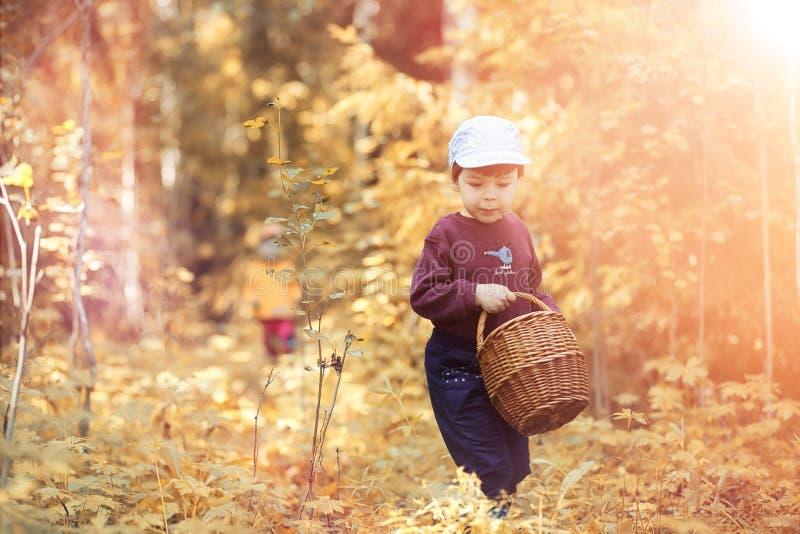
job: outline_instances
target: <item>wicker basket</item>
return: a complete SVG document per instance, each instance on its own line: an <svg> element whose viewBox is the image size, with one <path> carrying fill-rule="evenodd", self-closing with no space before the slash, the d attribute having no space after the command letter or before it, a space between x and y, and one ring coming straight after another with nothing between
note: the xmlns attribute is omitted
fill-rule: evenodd
<svg viewBox="0 0 800 534"><path fill-rule="evenodd" d="M477 329L478 360L490 400L506 422L520 433L528 436L554 430L571 421L587 406L589 401L587 368L576 339L562 314L551 310L533 295L518 292L514 294L538 306L540 310L516 317L500 325L484 339L483 334L488 313L483 311L480 316Z"/></svg>

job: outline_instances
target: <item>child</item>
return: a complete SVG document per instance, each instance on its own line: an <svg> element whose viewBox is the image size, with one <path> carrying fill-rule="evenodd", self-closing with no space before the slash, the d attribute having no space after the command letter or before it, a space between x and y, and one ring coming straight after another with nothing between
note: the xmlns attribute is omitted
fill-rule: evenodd
<svg viewBox="0 0 800 534"><path fill-rule="evenodd" d="M516 491L517 484L530 474L528 440L505 423L489 400L477 361L476 330L481 309L488 312L485 335L507 320L532 311L530 302L515 297L514 291L532 293L554 310L559 310L552 298L536 291L541 281L541 268L528 230L523 222L510 211L525 165L531 162L522 152L519 130L509 120L494 116L474 116L459 126L448 145L453 189L460 193L463 209L439 220L427 236L412 277L410 301L414 311L433 322L434 328L425 350L425 366L433 411L445 443L456 464L479 476L483 493L499 502L492 510L492 516L504 517L508 510L508 497Z"/></svg>
<svg viewBox="0 0 800 534"><path fill-rule="evenodd" d="M261 259L250 264L247 269L247 277L245 281L244 295L252 316L262 324L263 332L263 341L267 355L273 357L293 351L295 344L294 325L295 315L294 309L299 304L301 291L296 282L288 277L282 277L280 272L285 269L292 269L292 264L282 256L283 249L275 244L273 239L281 233L281 227L270 224L263 227L259 236L258 252Z"/></svg>

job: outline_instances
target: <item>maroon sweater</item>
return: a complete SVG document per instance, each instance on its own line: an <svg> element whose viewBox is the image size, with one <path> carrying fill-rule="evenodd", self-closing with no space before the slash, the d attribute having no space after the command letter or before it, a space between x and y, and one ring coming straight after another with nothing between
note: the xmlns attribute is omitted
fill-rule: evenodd
<svg viewBox="0 0 800 534"><path fill-rule="evenodd" d="M529 232L523 221L513 214L507 214L500 220L489 225L453 212L438 221L425 239L423 250L412 275L410 303L416 313L431 320L435 327L461 338L475 340L480 309L475 302L475 289L477 284L501 284L512 290L534 294L554 311L559 309L551 297L536 291L541 281L542 272ZM484 336L509 319L532 311L532 304L518 297L516 302L502 312L488 315Z"/></svg>

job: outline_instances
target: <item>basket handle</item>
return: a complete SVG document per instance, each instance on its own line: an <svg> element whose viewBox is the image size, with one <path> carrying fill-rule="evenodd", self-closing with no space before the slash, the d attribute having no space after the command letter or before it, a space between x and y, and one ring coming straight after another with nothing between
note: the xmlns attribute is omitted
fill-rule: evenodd
<svg viewBox="0 0 800 534"><path fill-rule="evenodd" d="M485 324L489 313L483 310L480 315L477 326L477 348L479 351L484 341L484 337L483 333L485 328ZM539 306L540 310L538 311L547 311L551 309L548 306L538 298L531 294L523 292L514 292L515 295L529 301L532 304Z"/></svg>

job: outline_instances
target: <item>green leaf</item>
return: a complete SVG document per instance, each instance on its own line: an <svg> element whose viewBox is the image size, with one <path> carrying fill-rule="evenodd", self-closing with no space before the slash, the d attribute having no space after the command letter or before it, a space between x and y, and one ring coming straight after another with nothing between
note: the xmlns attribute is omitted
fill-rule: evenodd
<svg viewBox="0 0 800 534"><path fill-rule="evenodd" d="M333 218L336 214L333 212L315 212L313 216L315 220L325 220Z"/></svg>
<svg viewBox="0 0 800 534"><path fill-rule="evenodd" d="M283 172L290 178L294 178L301 173L305 171L305 169L301 167L298 167L290 169L285 169Z"/></svg>
<svg viewBox="0 0 800 534"><path fill-rule="evenodd" d="M325 335L318 331L310 328L305 328L303 331L306 335L313 339L318 340L323 340L331 344L329 339Z"/></svg>

